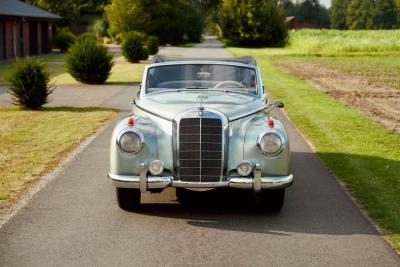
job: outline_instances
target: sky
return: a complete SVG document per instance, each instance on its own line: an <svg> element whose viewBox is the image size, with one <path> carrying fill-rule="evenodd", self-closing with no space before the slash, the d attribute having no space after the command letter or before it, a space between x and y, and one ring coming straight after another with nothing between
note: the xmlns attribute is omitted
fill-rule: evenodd
<svg viewBox="0 0 400 267"><path fill-rule="evenodd" d="M330 7L331 3L331 0L321 0L319 1L327 7Z"/></svg>

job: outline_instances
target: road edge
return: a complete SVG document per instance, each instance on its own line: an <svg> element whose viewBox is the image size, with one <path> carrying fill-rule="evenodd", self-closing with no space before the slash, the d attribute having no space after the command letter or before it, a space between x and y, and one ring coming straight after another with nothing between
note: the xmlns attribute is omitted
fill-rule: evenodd
<svg viewBox="0 0 400 267"><path fill-rule="evenodd" d="M18 198L11 206L0 212L0 229L5 225L13 218L24 208L28 205L35 195L45 188L48 184L54 180L63 172L65 168L69 166L78 155L88 146L107 128L113 123L118 116L114 114L103 126L98 129L91 135L85 138L79 143L77 147L70 152L49 172L41 176L35 183L32 187L28 187Z"/></svg>

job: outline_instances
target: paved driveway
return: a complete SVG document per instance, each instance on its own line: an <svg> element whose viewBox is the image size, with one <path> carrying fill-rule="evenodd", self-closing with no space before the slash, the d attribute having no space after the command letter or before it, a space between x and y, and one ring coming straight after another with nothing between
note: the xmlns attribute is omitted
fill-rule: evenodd
<svg viewBox="0 0 400 267"><path fill-rule="evenodd" d="M177 204L174 189L169 189L160 194L143 195L144 211L140 213L124 212L117 207L114 190L107 180L109 140L112 130L112 125L99 135L59 176L37 195L25 209L0 230L0 266L7 266L185 266L189 265L224 266L400 266L399 258L371 225L313 153L305 141L284 117L280 115L289 131L293 152L293 167L296 183L287 192L286 205L280 214L265 214L252 211L249 207L253 202L237 200L226 192L216 195L207 195L207 204L203 209L184 208ZM122 109L121 115L127 114L128 100L135 94L131 88L125 88L102 105ZM176 54L210 56L211 52L223 56L228 53L221 48L168 48L161 52L172 51ZM233 201L232 205L213 205L213 203L224 203Z"/></svg>

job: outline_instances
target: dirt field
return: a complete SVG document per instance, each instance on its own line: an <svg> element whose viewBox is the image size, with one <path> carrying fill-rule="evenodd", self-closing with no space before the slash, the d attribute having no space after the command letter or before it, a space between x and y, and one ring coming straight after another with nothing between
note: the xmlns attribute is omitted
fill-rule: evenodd
<svg viewBox="0 0 400 267"><path fill-rule="evenodd" d="M386 127L400 133L400 57L302 57L274 57L275 64L291 73L304 79L333 97L342 101L347 105L358 109Z"/></svg>

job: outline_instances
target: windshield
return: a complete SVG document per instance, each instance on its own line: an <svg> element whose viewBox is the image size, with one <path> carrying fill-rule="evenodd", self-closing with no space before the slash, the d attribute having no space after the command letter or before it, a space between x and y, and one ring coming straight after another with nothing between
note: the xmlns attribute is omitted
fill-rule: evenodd
<svg viewBox="0 0 400 267"><path fill-rule="evenodd" d="M245 67L237 66L213 64L180 64L176 65L170 65L154 67L148 69L146 87L146 93L151 93L169 90L189 89L196 90L202 90L211 89L225 91L229 91L257 95L258 84L257 83L256 73L254 69Z"/></svg>

